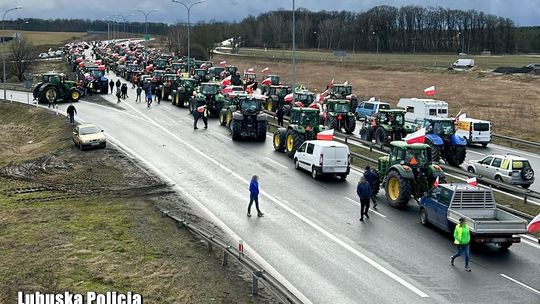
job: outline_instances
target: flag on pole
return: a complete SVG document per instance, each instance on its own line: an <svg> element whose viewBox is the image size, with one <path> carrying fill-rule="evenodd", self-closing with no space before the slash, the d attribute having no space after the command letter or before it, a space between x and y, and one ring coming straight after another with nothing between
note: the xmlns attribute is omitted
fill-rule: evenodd
<svg viewBox="0 0 540 304"><path fill-rule="evenodd" d="M326 130L318 133L317 136L317 140L333 140L334 130L335 129L329 129L331 130Z"/></svg>
<svg viewBox="0 0 540 304"><path fill-rule="evenodd" d="M439 184L439 176L437 176L436 180L434 182L433 186L434 188L438 188Z"/></svg>
<svg viewBox="0 0 540 304"><path fill-rule="evenodd" d="M432 87L429 87L425 89L424 90L424 94L428 96L435 96L436 92L436 90L435 86L430 86Z"/></svg>
<svg viewBox="0 0 540 304"><path fill-rule="evenodd" d="M254 69L252 68L250 68L246 71L249 73L253 73L254 71Z"/></svg>
<svg viewBox="0 0 540 304"><path fill-rule="evenodd" d="M219 64L222 66L226 65L227 62L225 61L221 61Z"/></svg>
<svg viewBox="0 0 540 304"><path fill-rule="evenodd" d="M229 76L225 78L221 81L221 85L226 86L232 85L231 84L231 76Z"/></svg>
<svg viewBox="0 0 540 304"><path fill-rule="evenodd" d="M459 114L456 114L455 118L455 122L457 122L462 118L460 117L462 114L462 109L459 109L461 110L457 113Z"/></svg>
<svg viewBox="0 0 540 304"><path fill-rule="evenodd" d="M265 68L261 70L261 73L266 73L270 71L269 67L265 67Z"/></svg>
<svg viewBox="0 0 540 304"><path fill-rule="evenodd" d="M534 217L528 225L527 227L527 231L530 233L536 232L540 231L540 214L539 214L535 217Z"/></svg>
<svg viewBox="0 0 540 304"><path fill-rule="evenodd" d="M343 85L346 86L349 84L348 81L345 81Z"/></svg>
<svg viewBox="0 0 540 304"><path fill-rule="evenodd" d="M221 92L223 93L221 94L227 94L232 92L233 90L233 86L228 86L224 88L223 88Z"/></svg>
<svg viewBox="0 0 540 304"><path fill-rule="evenodd" d="M255 84L256 83L252 83L252 84L246 86L246 92L249 94L253 94L253 88Z"/></svg>
<svg viewBox="0 0 540 304"><path fill-rule="evenodd" d="M289 93L291 94L287 94L284 98L284 101L287 102L292 102L293 100L293 93Z"/></svg>
<svg viewBox="0 0 540 304"><path fill-rule="evenodd" d="M426 136L425 128L421 128L415 132L409 134L402 139L408 143L406 144L420 143L424 143L425 141L425 134Z"/></svg>
<svg viewBox="0 0 540 304"><path fill-rule="evenodd" d="M468 185L474 186L478 186L477 178L475 177L470 177L472 178L468 178L466 181Z"/></svg>
<svg viewBox="0 0 540 304"><path fill-rule="evenodd" d="M270 77L265 79L260 83L263 85L271 85L272 81Z"/></svg>

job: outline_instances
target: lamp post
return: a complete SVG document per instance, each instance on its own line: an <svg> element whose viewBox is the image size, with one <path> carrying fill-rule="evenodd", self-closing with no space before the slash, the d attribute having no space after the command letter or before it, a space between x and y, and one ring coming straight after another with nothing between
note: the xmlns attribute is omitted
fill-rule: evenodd
<svg viewBox="0 0 540 304"><path fill-rule="evenodd" d="M188 73L191 73L190 66L190 12L192 7L198 4L205 2L207 0L203 0L196 2L195 2L188 6L188 5L180 1L176 0L172 0L172 2L177 3L182 5L186 8L187 12L188 30L188 41L187 50L188 56L187 54L188 59L188 63L187 70L188 68Z"/></svg>
<svg viewBox="0 0 540 304"><path fill-rule="evenodd" d="M117 14L114 15L120 17L123 21L123 31L124 33L123 38L126 38L127 36L126 27L127 29L127 19L128 17L133 15L134 14L130 14L125 16L117 13Z"/></svg>
<svg viewBox="0 0 540 304"><path fill-rule="evenodd" d="M296 82L296 51L295 22L295 0L292 0L292 82L293 100L293 104L294 102Z"/></svg>
<svg viewBox="0 0 540 304"><path fill-rule="evenodd" d="M4 99L5 101L7 96L6 87L6 52L4 34L5 36L5 18L7 14L11 11L20 9L24 8L22 6L19 6L12 8L5 11L2 18L2 44L3 48L2 52L3 62L3 83Z"/></svg>
<svg viewBox="0 0 540 304"><path fill-rule="evenodd" d="M148 17L150 14L158 11L157 9L153 9L147 12L144 11L140 9L135 9L135 11L142 13L145 17L145 40L148 35Z"/></svg>
<svg viewBox="0 0 540 304"><path fill-rule="evenodd" d="M372 32L373 35L376 36L376 54L380 53L379 52L379 37L376 32Z"/></svg>
<svg viewBox="0 0 540 304"><path fill-rule="evenodd" d="M461 53L464 53L465 42L464 38L465 40L465 37L463 33L462 32L458 32L458 39L460 35L462 39L462 43L460 44L462 44Z"/></svg>
<svg viewBox="0 0 540 304"><path fill-rule="evenodd" d="M321 51L320 50L320 34L317 32L312 32L317 35L317 52Z"/></svg>
<svg viewBox="0 0 540 304"><path fill-rule="evenodd" d="M111 17L109 16L107 16L105 17L101 20L107 24L107 39L110 43L111 38L110 35L110 20L107 20Z"/></svg>

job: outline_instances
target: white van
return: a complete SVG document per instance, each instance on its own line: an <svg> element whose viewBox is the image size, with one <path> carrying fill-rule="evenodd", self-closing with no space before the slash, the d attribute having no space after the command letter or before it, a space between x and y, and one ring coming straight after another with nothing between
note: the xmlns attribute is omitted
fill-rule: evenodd
<svg viewBox="0 0 540 304"><path fill-rule="evenodd" d="M350 171L350 154L348 146L339 142L323 140L311 140L303 143L297 151L295 152L294 159L295 168L298 169L302 168L310 172L314 179L321 175L334 175L338 176L343 180L345 180Z"/></svg>
<svg viewBox="0 0 540 304"><path fill-rule="evenodd" d="M470 69L474 67L475 65L475 63L474 59L457 59L452 65L453 68L462 69Z"/></svg>
<svg viewBox="0 0 540 304"><path fill-rule="evenodd" d="M414 123L419 125L423 125L425 119L432 118L448 118L448 103L445 101L430 99L408 98L402 98L398 101L397 106L406 110L405 117L406 122Z"/></svg>
<svg viewBox="0 0 540 304"><path fill-rule="evenodd" d="M491 127L491 122L489 121L482 120L465 117L460 117L456 124L456 135L466 140L469 145L474 144L481 144L484 148L491 142L491 136L492 132Z"/></svg>

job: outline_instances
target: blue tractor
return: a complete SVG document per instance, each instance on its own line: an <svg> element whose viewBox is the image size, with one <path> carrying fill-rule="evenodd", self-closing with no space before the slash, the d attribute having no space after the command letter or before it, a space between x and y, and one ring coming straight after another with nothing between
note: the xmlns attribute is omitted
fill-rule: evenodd
<svg viewBox="0 0 540 304"><path fill-rule="evenodd" d="M454 120L449 118L434 118L424 120L424 127L426 131L426 139L425 143L431 146L432 161L437 162L443 159L445 163L451 166L459 166L465 161L466 153L466 148L467 142L463 139L455 134L455 127Z"/></svg>

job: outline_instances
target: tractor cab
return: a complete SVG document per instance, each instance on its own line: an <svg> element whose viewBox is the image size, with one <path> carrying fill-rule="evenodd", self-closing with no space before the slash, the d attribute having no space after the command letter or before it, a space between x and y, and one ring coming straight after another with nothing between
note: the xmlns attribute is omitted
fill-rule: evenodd
<svg viewBox="0 0 540 304"><path fill-rule="evenodd" d="M46 74L42 74L42 82L44 83L48 83L59 84L64 81L65 76L63 77L61 77L61 75L57 73L44 73Z"/></svg>
<svg viewBox="0 0 540 304"><path fill-rule="evenodd" d="M153 62L155 69L164 70L165 70L168 64L168 58L164 58L162 57L157 59Z"/></svg>
<svg viewBox="0 0 540 304"><path fill-rule="evenodd" d="M208 75L208 71L205 69L195 69L192 77L200 83L209 80L210 78Z"/></svg>
<svg viewBox="0 0 540 304"><path fill-rule="evenodd" d="M159 79L160 81L165 74L167 72L164 70L154 70L152 73L152 77L159 81Z"/></svg>
<svg viewBox="0 0 540 304"><path fill-rule="evenodd" d="M346 114L350 112L351 111L350 106L350 101L341 99L331 99L326 101L326 105L328 112L331 112L339 114Z"/></svg>
<svg viewBox="0 0 540 304"><path fill-rule="evenodd" d="M453 119L438 118L440 119L426 119L424 122L424 126L427 134L434 134L447 137L451 135L455 134L455 124Z"/></svg>
<svg viewBox="0 0 540 304"><path fill-rule="evenodd" d="M291 110L291 114L289 122L291 124L295 124L303 126L311 126L320 124L320 117L318 109L304 108L295 108Z"/></svg>
<svg viewBox="0 0 540 304"><path fill-rule="evenodd" d="M218 94L220 90L220 85L217 83L202 83L200 87L199 92L206 96L212 96Z"/></svg>
<svg viewBox="0 0 540 304"><path fill-rule="evenodd" d="M271 84L272 85L279 85L280 83L280 76L278 75L270 75L263 77L265 79L270 78Z"/></svg>
<svg viewBox="0 0 540 304"><path fill-rule="evenodd" d="M172 63L172 69L175 73L176 72L180 71L180 73L185 72L187 72L187 65L185 63L179 62L176 62Z"/></svg>
<svg viewBox="0 0 540 304"><path fill-rule="evenodd" d="M332 88L331 89L330 95L338 97L341 96L341 98L345 98L347 96L352 94L352 86L347 84L333 84Z"/></svg>
<svg viewBox="0 0 540 304"><path fill-rule="evenodd" d="M249 84L256 82L256 74L251 72L244 72L243 79L244 80Z"/></svg>
<svg viewBox="0 0 540 304"><path fill-rule="evenodd" d="M244 114L255 114L261 111L261 104L260 100L252 97L248 98L247 99L247 95L246 98L240 98L239 101L239 105L238 110L242 112Z"/></svg>
<svg viewBox="0 0 540 304"><path fill-rule="evenodd" d="M302 91L297 91L294 95L295 102L295 106L302 107L306 107L310 105L314 102L315 98L315 94L307 90L300 90Z"/></svg>
<svg viewBox="0 0 540 304"><path fill-rule="evenodd" d="M237 67L232 65L229 65L225 67L225 70L228 75L232 75L237 73L238 69Z"/></svg>
<svg viewBox="0 0 540 304"><path fill-rule="evenodd" d="M378 124L383 125L388 125L393 128L403 128L405 122L404 120L405 110L399 109L381 109L376 116L378 120Z"/></svg>
<svg viewBox="0 0 540 304"><path fill-rule="evenodd" d="M221 73L226 70L225 69L224 67L211 67L208 71L209 76L212 78L220 79L219 78L221 77Z"/></svg>
<svg viewBox="0 0 540 304"><path fill-rule="evenodd" d="M292 91L291 87L287 86L279 85L271 86L270 86L268 90L268 96L276 96L282 99L287 95L291 93Z"/></svg>

